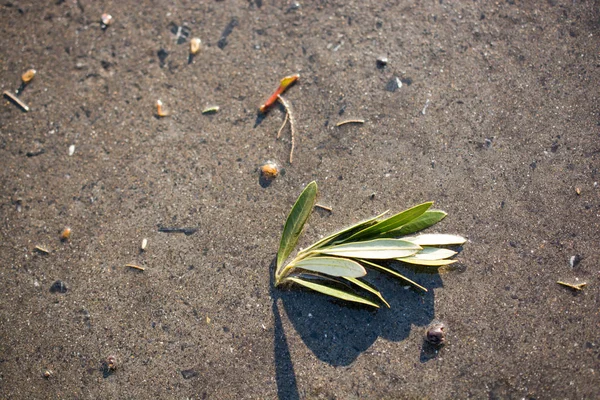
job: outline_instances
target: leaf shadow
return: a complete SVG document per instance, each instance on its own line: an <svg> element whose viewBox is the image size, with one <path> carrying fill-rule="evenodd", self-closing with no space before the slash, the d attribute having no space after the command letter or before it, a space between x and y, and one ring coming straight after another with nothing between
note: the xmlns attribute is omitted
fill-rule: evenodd
<svg viewBox="0 0 600 400"><path fill-rule="evenodd" d="M390 304L391 308L383 306L379 309L348 303L299 287L281 288L273 288L273 272L275 268L275 260L271 265L271 294L275 324L275 347L276 377L280 399L299 399L297 384L292 362L283 328L278 302L282 303L282 308L303 341L318 359L333 366L346 366L352 363L380 337L397 343L408 337L414 325L423 329L435 319L434 298L434 289L444 287L439 273L424 273L421 269L403 268L401 263L391 263L387 266L397 270L408 278L426 287L429 292L423 292L408 286L404 282L373 270L368 270L367 281L375 285ZM428 348L426 342L422 348L420 362L426 362L437 356L437 348Z"/></svg>

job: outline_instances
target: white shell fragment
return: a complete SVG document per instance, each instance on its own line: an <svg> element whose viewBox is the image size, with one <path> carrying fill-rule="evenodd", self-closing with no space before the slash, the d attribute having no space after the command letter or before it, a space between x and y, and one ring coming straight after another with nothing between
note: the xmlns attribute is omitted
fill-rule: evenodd
<svg viewBox="0 0 600 400"><path fill-rule="evenodd" d="M148 243L148 241L145 237L142 241L141 245L141 249L143 252L146 248Z"/></svg>
<svg viewBox="0 0 600 400"><path fill-rule="evenodd" d="M71 156L74 154L75 149L75 145L70 145L68 151L68 155Z"/></svg>

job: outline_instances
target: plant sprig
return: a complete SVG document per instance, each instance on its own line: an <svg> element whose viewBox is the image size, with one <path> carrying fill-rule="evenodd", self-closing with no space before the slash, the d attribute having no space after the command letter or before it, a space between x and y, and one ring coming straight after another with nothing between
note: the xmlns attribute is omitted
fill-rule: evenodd
<svg viewBox="0 0 600 400"><path fill-rule="evenodd" d="M301 251L288 264L284 264L296 246L305 224L316 202L318 192L316 181L307 185L296 201L289 214L285 224L277 256L277 264L275 274L275 287L290 282L342 300L364 304L378 308L379 304L364 295L372 294L389 308L389 305L377 288L360 279L367 274L367 267L390 274L426 292L426 289L392 269L378 264L374 261L397 261L424 266L437 267L452 264L458 260L451 259L457 252L440 246L460 245L466 242L465 238L456 235L442 234L423 234L415 236L408 236L432 226L443 219L447 215L444 211L430 209L434 202L426 202L386 218L382 218L388 211L375 217L358 223L326 237Z"/></svg>

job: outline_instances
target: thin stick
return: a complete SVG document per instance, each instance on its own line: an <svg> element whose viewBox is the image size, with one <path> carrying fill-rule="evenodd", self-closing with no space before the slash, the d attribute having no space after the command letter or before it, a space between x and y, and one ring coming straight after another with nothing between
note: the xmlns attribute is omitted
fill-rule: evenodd
<svg viewBox="0 0 600 400"><path fill-rule="evenodd" d="M130 264L126 264L125 267L127 267L140 270L143 271L145 270L145 267L137 266L139 265Z"/></svg>
<svg viewBox="0 0 600 400"><path fill-rule="evenodd" d="M578 291L582 291L585 285L586 287L587 283L585 282L578 284L571 284L561 281L557 281L556 283L574 290Z"/></svg>
<svg viewBox="0 0 600 400"><path fill-rule="evenodd" d="M295 146L295 119L291 109L291 107L287 101L283 99L279 94L277 97L286 110L287 115L289 115L289 118L291 130L291 146L289 160L290 164L292 164L293 160L293 154Z"/></svg>
<svg viewBox="0 0 600 400"><path fill-rule="evenodd" d="M9 91L4 91L3 93L5 97L7 97L12 101L19 106L26 112L28 112L30 109L27 105Z"/></svg>
<svg viewBox="0 0 600 400"><path fill-rule="evenodd" d="M34 249L35 250L41 253L48 254L50 253L50 251L42 246L36 245Z"/></svg>
<svg viewBox="0 0 600 400"><path fill-rule="evenodd" d="M337 123L336 126L337 127L347 124L354 123L362 124L365 123L365 120L359 119L354 119L352 120L348 120Z"/></svg>
<svg viewBox="0 0 600 400"><path fill-rule="evenodd" d="M286 125L288 120L288 115L287 110L286 108L285 118L283 123L278 131L277 136L276 138L279 139L282 131Z"/></svg>
<svg viewBox="0 0 600 400"><path fill-rule="evenodd" d="M327 206L323 205L317 203L316 205L315 203L315 207L318 207L327 211L331 212L333 211L332 208Z"/></svg>

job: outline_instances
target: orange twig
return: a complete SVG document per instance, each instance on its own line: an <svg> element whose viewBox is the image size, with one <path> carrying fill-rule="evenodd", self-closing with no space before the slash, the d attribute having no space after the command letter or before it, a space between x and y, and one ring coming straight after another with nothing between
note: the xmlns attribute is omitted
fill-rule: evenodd
<svg viewBox="0 0 600 400"><path fill-rule="evenodd" d="M289 87L300 78L298 74L295 74L290 76L285 77L280 81L280 85L277 89L261 107L260 105L260 112L265 113L267 109L273 105L277 100L280 95Z"/></svg>

